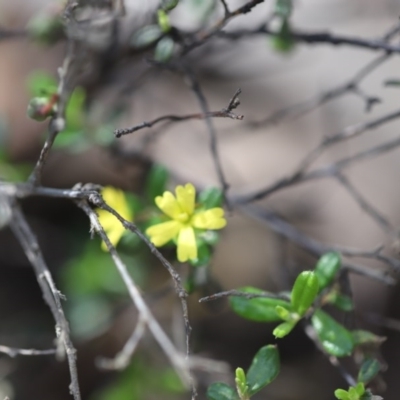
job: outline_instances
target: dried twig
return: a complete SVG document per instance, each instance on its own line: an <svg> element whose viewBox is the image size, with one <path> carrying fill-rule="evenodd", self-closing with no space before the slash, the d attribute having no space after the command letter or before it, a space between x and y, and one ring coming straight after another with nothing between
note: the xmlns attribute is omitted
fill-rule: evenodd
<svg viewBox="0 0 400 400"><path fill-rule="evenodd" d="M56 287L50 272L46 264L37 241L17 203L14 201L12 205L13 217L10 223L11 228L23 248L26 255L33 267L40 287L42 291L44 299L50 308L56 323L57 349L57 356L62 357L66 354L69 366L71 379L70 390L75 400L80 400L81 398L78 380L76 361L76 351L70 338L69 325L65 317L61 302L62 296Z"/></svg>
<svg viewBox="0 0 400 400"><path fill-rule="evenodd" d="M177 122L181 122L189 120L215 118L228 118L236 120L243 120L244 116L242 115L238 115L232 112L240 103L238 97L242 91L238 89L228 105L227 108L224 108L218 111L212 111L205 113L196 113L179 116L180 115L167 115L159 117L151 121L142 123L129 128L116 129L114 132L115 137L120 138L120 137L128 134L133 133L144 128L150 128L159 123L164 121Z"/></svg>
<svg viewBox="0 0 400 400"><path fill-rule="evenodd" d="M8 346L0 345L0 353L7 354L8 356L13 358L19 355L26 356L35 356L48 355L52 355L56 354L57 350L58 349L37 350L39 349L24 349L9 347Z"/></svg>

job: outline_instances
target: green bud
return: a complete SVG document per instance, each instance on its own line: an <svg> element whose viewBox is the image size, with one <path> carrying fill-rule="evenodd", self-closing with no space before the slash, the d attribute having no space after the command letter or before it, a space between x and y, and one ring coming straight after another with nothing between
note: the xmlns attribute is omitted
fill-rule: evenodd
<svg viewBox="0 0 400 400"><path fill-rule="evenodd" d="M31 118L37 121L43 121L54 113L54 106L49 106L50 99L46 97L36 97L31 99L28 105L27 110L27 115Z"/></svg>
<svg viewBox="0 0 400 400"><path fill-rule="evenodd" d="M164 33L168 33L170 31L171 27L168 14L163 10L161 9L159 9L157 13L157 16L158 24L161 29Z"/></svg>

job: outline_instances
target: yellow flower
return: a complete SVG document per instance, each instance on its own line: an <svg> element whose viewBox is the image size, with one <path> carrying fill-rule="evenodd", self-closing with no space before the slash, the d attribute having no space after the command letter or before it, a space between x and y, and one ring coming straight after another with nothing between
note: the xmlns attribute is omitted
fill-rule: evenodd
<svg viewBox="0 0 400 400"><path fill-rule="evenodd" d="M123 191L109 186L103 188L101 193L104 201L124 218L129 221L133 221L133 214L129 207L126 197ZM123 234L125 229L119 220L113 215L107 211L102 209L98 209L97 212L100 223L104 229L112 244L116 247ZM101 245L102 250L108 251L107 247L104 240Z"/></svg>
<svg viewBox="0 0 400 400"><path fill-rule="evenodd" d="M177 257L180 262L197 259L197 248L194 228L205 230L216 230L225 227L226 223L224 216L224 210L218 207L200 211L195 211L195 200L196 192L194 186L189 183L184 186L176 186L176 197L169 191L164 192L162 196L156 197L155 203L170 219L169 221L154 225L148 228L146 232L152 242L156 247L160 247L164 245L172 239L177 239Z"/></svg>

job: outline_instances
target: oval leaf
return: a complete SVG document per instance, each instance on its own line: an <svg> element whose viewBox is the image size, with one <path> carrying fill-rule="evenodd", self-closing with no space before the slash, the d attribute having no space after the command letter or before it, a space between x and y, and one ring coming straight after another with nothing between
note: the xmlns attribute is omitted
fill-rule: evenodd
<svg viewBox="0 0 400 400"><path fill-rule="evenodd" d="M312 317L312 324L317 333L319 339L326 352L337 357L343 357L351 354L354 346L354 343L352 334L340 324L323 311L317 310Z"/></svg>
<svg viewBox="0 0 400 400"><path fill-rule="evenodd" d="M332 283L335 277L341 266L341 255L335 252L331 252L323 255L318 261L314 272L317 277L319 282L319 286L320 290L324 289Z"/></svg>
<svg viewBox="0 0 400 400"><path fill-rule="evenodd" d="M280 369L280 362L278 350L275 345L268 345L263 347L257 352L247 373L247 378L248 392L251 396L260 390L274 380L278 374Z"/></svg>
<svg viewBox="0 0 400 400"><path fill-rule="evenodd" d="M287 309L291 309L290 303L283 300L263 297L248 299L244 297L232 296L230 299L230 304L234 312L240 316L249 320L260 322L272 322L281 321L276 311L276 306L281 306ZM252 287L245 287L238 290L248 293L256 293L263 294L262 290Z"/></svg>
<svg viewBox="0 0 400 400"><path fill-rule="evenodd" d="M156 49L155 47L154 59L159 62L164 62L168 61L171 57L173 53L174 47L174 43L173 39L168 36L166 36L161 39L157 44Z"/></svg>
<svg viewBox="0 0 400 400"><path fill-rule="evenodd" d="M381 366L378 360L371 358L367 358L363 363L358 374L358 379L357 377L358 382L367 383L373 379L379 372L381 368Z"/></svg>
<svg viewBox="0 0 400 400"><path fill-rule="evenodd" d="M230 386L224 383L218 383L220 382L210 385L209 387L206 394L208 399L211 400L238 400L238 396L235 390Z"/></svg>
<svg viewBox="0 0 400 400"><path fill-rule="evenodd" d="M207 209L213 208L216 207L221 207L223 200L223 193L219 188L211 187L213 188L208 188L202 191L199 195L199 203Z"/></svg>
<svg viewBox="0 0 400 400"><path fill-rule="evenodd" d="M154 202L155 198L162 195L166 189L166 186L169 176L168 170L164 167L155 163L150 170L147 177L145 187L145 192L150 201Z"/></svg>
<svg viewBox="0 0 400 400"><path fill-rule="evenodd" d="M319 288L318 279L315 274L311 271L303 271L297 278L294 284L292 291L291 300L294 311L298 313L301 317L305 314L312 304L316 297L318 293Z"/></svg>
<svg viewBox="0 0 400 400"><path fill-rule="evenodd" d="M277 326L273 331L273 335L277 338L282 338L286 336L292 331L295 326L297 322L284 322Z"/></svg>

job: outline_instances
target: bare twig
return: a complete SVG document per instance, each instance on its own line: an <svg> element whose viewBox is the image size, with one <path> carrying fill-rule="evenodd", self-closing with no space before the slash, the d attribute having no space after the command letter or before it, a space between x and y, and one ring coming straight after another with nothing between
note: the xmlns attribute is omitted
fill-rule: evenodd
<svg viewBox="0 0 400 400"><path fill-rule="evenodd" d="M225 200L228 200L226 195L229 188L229 185L227 181L222 167L222 163L220 158L218 146L217 133L212 120L209 116L205 118L206 125L209 132L210 138L210 149L218 177L220 183L222 188ZM189 69L185 67L185 74L188 79L191 89L198 101L203 114L207 116L209 112L208 104L205 96L196 77L193 72ZM235 94L230 103L228 107L235 108L238 106L238 96L240 93L240 88Z"/></svg>
<svg viewBox="0 0 400 400"><path fill-rule="evenodd" d="M113 359L109 359L103 358L99 359L97 363L100 368L111 370L118 370L123 369L127 367L137 347L145 332L146 326L146 321L144 317L140 315L135 329L123 348Z"/></svg>
<svg viewBox="0 0 400 400"><path fill-rule="evenodd" d="M227 108L224 108L218 111L213 111L205 113L195 113L181 116L177 115L167 115L159 117L151 121L147 122L143 122L130 128L116 129L114 132L115 137L119 138L122 136L135 132L144 128L150 128L159 123L165 121L175 122L179 122L198 119L198 120L212 118L228 118L236 120L243 120L244 116L233 113L232 110L236 108L240 104L238 97L242 91L238 89L228 105Z"/></svg>
<svg viewBox="0 0 400 400"><path fill-rule="evenodd" d="M269 298L285 300L291 300L289 296L273 293L263 291L262 293L251 293L243 292L234 289L222 292L221 292L208 296L199 299L199 303L218 300L222 298L231 297L243 297L247 299L260 298Z"/></svg>
<svg viewBox="0 0 400 400"><path fill-rule="evenodd" d="M19 355L26 356L35 356L48 355L52 355L56 354L57 350L57 349L40 350L36 349L25 349L9 347L8 346L0 345L0 353L7 354L8 356L13 358Z"/></svg>
<svg viewBox="0 0 400 400"><path fill-rule="evenodd" d="M58 342L57 354L60 358L66 353L70 372L71 379L70 390L75 400L80 400L81 398L78 380L76 361L76 351L71 341L69 331L69 325L65 317L61 302L62 296L56 287L50 272L46 264L37 241L17 203L15 201L12 205L13 215L10 225L16 237L21 244L28 259L33 267L45 300L52 312L56 325L56 334Z"/></svg>
<svg viewBox="0 0 400 400"><path fill-rule="evenodd" d="M337 251L348 256L355 256L382 261L387 265L399 272L400 266L393 267L392 263L381 260L376 254L376 252L366 252L350 250L339 246L326 245L308 236L286 221L273 212L265 210L253 205L247 205L240 208L246 213L254 218L265 223L276 233L285 237L305 250L318 257L330 251ZM387 273L389 272L372 269L352 263L345 262L342 266L350 271L379 281L388 285L394 285L397 281Z"/></svg>

